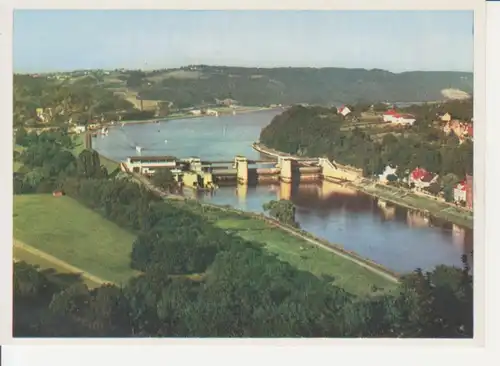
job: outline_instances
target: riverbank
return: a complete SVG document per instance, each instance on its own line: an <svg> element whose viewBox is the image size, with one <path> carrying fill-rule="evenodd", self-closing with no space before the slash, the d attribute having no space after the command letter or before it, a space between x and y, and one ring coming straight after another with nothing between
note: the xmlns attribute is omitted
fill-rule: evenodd
<svg viewBox="0 0 500 366"><path fill-rule="evenodd" d="M402 207L412 210L418 211L430 216L450 222L454 224L468 228L473 230L473 213L460 207L443 202L417 194L407 189L393 187L369 181L370 182L360 182L347 185L364 193Z"/></svg>
<svg viewBox="0 0 500 366"><path fill-rule="evenodd" d="M190 113L177 113L164 117L160 117L144 120L128 120L117 122L122 123L129 125L143 124L152 123L156 123L157 121L164 122L171 120L180 119L202 118L209 117L215 117L212 115L194 115ZM212 108L219 113L219 116L228 115L232 115L234 110L236 114L245 114L263 111L270 111L280 109L282 108L278 107L248 107L234 108L222 107L220 108Z"/></svg>
<svg viewBox="0 0 500 366"><path fill-rule="evenodd" d="M400 188L384 185L368 179L361 179L357 181L345 183L345 185L376 198L382 199L393 204L398 205L405 208L422 212L427 215L433 216L470 229L473 229L473 212L446 202L441 202L436 199L417 194L408 189ZM275 158L284 157L288 157L299 158L296 156L275 150L264 145L259 142L252 143L253 149L265 155L271 156Z"/></svg>
<svg viewBox="0 0 500 366"><path fill-rule="evenodd" d="M204 207L211 210L215 210L222 214L232 214L242 218L256 220L281 231L287 233L308 243L325 250L353 263L393 283L397 283L401 274L393 271L369 259L363 257L352 251L347 250L339 245L317 237L310 233L282 223L263 214L259 214L240 210L229 206L223 206L204 202L202 203L195 199L173 194L167 194L153 185L146 177L134 173L130 173L131 177L137 182L164 199L184 203L187 205L195 205L199 207ZM300 253L296 254L300 257Z"/></svg>

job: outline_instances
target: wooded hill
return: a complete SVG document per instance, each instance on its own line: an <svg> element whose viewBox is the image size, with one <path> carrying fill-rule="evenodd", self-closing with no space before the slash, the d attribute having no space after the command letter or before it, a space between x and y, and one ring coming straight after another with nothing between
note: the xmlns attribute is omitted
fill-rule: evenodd
<svg viewBox="0 0 500 366"><path fill-rule="evenodd" d="M215 99L233 98L244 105L292 104L303 103L326 105L336 105L342 103L373 102L381 101L398 102L413 102L441 100L445 99L441 91L445 89L458 89L471 94L473 90L473 74L462 72L411 72L397 73L376 69L371 70L340 68L254 68L206 66L201 65L174 70L158 70L150 72L132 72L127 80L127 85L136 89L143 99L160 100L168 100L181 107L206 103L213 103Z"/></svg>
<svg viewBox="0 0 500 366"><path fill-rule="evenodd" d="M429 105L407 107L406 111L416 112L417 122L411 127L394 129L389 125L384 125L377 131L361 128L346 130L342 128L348 124L333 108L309 107L295 106L274 118L270 124L263 129L260 135L260 142L274 149L295 155L314 157L326 157L341 163L363 169L364 175L368 177L381 173L386 165L391 164L398 166L398 173L402 176L419 166L444 177L450 175L454 177L451 182L456 183L473 172L473 141L466 141L461 144L456 136L446 134L433 123L437 111L447 111L454 115L460 115L466 120L471 120L472 104L454 102L443 105Z"/></svg>

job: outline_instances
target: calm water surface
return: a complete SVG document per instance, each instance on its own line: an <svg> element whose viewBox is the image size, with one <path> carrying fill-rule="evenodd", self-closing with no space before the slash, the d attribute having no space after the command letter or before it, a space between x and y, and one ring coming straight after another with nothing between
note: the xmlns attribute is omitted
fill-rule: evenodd
<svg viewBox="0 0 500 366"><path fill-rule="evenodd" d="M282 198L291 199L298 207L296 217L302 228L320 237L344 247L398 272L410 271L416 268L430 269L438 264L459 265L461 255L472 251L473 241L472 231L448 223L438 222L402 208L388 205L364 194L329 183L318 183L293 187L287 184L252 187L221 187L212 195L199 195L200 199L219 204L227 204L240 209L255 212L262 212L262 205L269 200ZM209 160L231 160L236 155L243 155L249 158L259 158L260 154L252 149L251 144L258 139L260 132L279 111L266 111L231 116L209 117L168 121L157 123L119 126L111 128L108 136L94 138L93 147L105 156L118 160L137 155L135 145L143 147L142 155L172 155L180 158L196 156Z"/></svg>

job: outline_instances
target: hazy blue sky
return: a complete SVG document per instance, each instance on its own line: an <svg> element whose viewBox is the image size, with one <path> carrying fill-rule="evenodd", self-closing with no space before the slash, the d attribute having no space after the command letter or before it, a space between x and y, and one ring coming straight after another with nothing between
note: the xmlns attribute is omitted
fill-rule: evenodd
<svg viewBox="0 0 500 366"><path fill-rule="evenodd" d="M14 69L18 72L36 72L93 68L145 68L176 67L189 64L201 64L268 67L285 66L379 68L397 72L409 70L432 70L473 71L473 11L222 11L149 11L127 10L93 11L17 10L14 14Z"/></svg>

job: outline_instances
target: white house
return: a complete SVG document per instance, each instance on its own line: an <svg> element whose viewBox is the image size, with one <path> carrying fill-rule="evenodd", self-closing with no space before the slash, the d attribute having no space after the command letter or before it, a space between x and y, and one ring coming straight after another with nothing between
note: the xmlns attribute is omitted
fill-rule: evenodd
<svg viewBox="0 0 500 366"><path fill-rule="evenodd" d="M398 116L398 113L394 110L389 110L385 112L384 111L383 117L383 121L386 122L393 122L394 119L397 114Z"/></svg>
<svg viewBox="0 0 500 366"><path fill-rule="evenodd" d="M346 116L351 113L351 111L348 107L344 106L339 107L341 108L337 108L337 113L340 114L345 117Z"/></svg>
<svg viewBox="0 0 500 366"><path fill-rule="evenodd" d="M416 120L414 116L409 114L394 114L392 119L391 122L396 124L407 125L413 125Z"/></svg>
<svg viewBox="0 0 500 366"><path fill-rule="evenodd" d="M457 203L466 202L467 200L467 183L468 182L465 181L458 183L455 187L453 191L454 195L454 201Z"/></svg>
<svg viewBox="0 0 500 366"><path fill-rule="evenodd" d="M191 110L189 113L193 115L201 115L201 110Z"/></svg>
<svg viewBox="0 0 500 366"><path fill-rule="evenodd" d="M382 174L378 175L380 181L384 183L387 182L387 177L390 175L396 175L397 167L393 167L389 165L387 165L384 170Z"/></svg>

